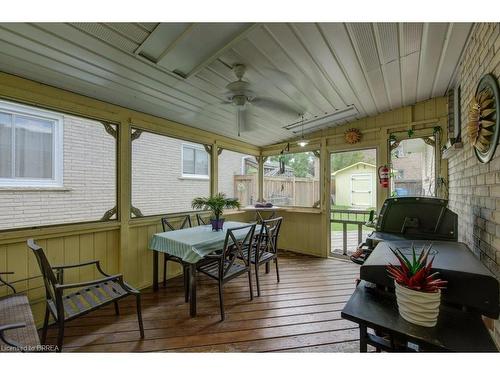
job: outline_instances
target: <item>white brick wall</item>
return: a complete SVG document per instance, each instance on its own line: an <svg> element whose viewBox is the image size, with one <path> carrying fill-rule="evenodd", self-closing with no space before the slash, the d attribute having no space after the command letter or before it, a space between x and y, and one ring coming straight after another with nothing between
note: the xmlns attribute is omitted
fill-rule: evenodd
<svg viewBox="0 0 500 375"><path fill-rule="evenodd" d="M496 152L495 156L490 163L483 164L478 161L471 145L465 134L468 106L480 79L485 73L493 73L498 79L500 75L500 23L477 23L472 33L470 41L464 53L460 64L459 81L461 85L461 110L462 136L465 147L449 160L449 207L459 215L459 240L468 244L472 250L493 273L500 279L500 147ZM500 346L500 323L497 319L494 324L495 338Z"/></svg>
<svg viewBox="0 0 500 375"><path fill-rule="evenodd" d="M191 210L191 202L194 197L201 196L208 196L210 192L210 183L208 179L182 179L182 143L188 143L176 139L150 133L143 132L140 137L132 142L132 203L134 207L139 208L144 215L149 215L187 211Z"/></svg>
<svg viewBox="0 0 500 375"><path fill-rule="evenodd" d="M116 205L116 151L115 140L107 133L99 122L71 116L64 116L63 124L64 160L64 190L16 190L0 188L0 230L4 229L76 222L98 220L102 217L105 211Z"/></svg>
<svg viewBox="0 0 500 375"><path fill-rule="evenodd" d="M190 211L192 199L199 196L208 196L210 192L210 180L182 178L182 144L189 144L189 142L150 133L143 132L140 137L132 142L132 203L134 207L139 208L144 215L149 215ZM246 155L226 150L219 156L219 192L224 192L230 197L234 197L233 176L241 173L241 158Z"/></svg>
<svg viewBox="0 0 500 375"><path fill-rule="evenodd" d="M64 158L64 189L40 189L22 190L0 188L0 230L57 224L92 221L101 219L104 213L116 205L116 141L107 133L100 122L72 116L64 116L63 126ZM191 210L191 200L197 196L208 196L210 192L210 184L208 179L194 179L182 178L182 145L187 142L150 133L144 132L132 144L132 203L146 215L169 213ZM233 197L233 175L241 173L241 154L225 149L220 158L220 190Z"/></svg>

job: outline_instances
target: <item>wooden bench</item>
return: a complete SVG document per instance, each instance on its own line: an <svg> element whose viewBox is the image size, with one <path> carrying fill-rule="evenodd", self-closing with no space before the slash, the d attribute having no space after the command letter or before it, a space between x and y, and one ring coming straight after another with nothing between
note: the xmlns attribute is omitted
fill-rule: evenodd
<svg viewBox="0 0 500 375"><path fill-rule="evenodd" d="M41 351L40 341L27 296L25 294L15 293L15 289L9 284L5 282L0 277L0 285L4 284L13 290L15 294L3 297L0 297L0 352Z"/></svg>

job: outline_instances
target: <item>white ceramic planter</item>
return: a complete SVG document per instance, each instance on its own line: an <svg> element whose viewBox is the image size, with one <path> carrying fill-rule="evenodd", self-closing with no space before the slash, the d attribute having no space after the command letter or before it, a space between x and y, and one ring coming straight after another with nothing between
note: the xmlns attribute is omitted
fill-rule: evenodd
<svg viewBox="0 0 500 375"><path fill-rule="evenodd" d="M433 327L436 325L439 313L439 309L441 300L441 291L434 293L423 292L410 289L407 288L395 283L395 288L399 314L407 321L422 326L429 327Z"/></svg>

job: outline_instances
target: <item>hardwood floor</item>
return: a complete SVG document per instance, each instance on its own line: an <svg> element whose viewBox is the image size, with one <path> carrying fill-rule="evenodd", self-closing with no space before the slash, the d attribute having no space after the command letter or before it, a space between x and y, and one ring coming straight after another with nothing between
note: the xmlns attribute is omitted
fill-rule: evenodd
<svg viewBox="0 0 500 375"><path fill-rule="evenodd" d="M269 274L265 274L265 267L261 267L261 297L254 297L253 301L249 300L248 282L246 277L238 278L225 285L226 320L220 323L217 286L212 280L200 276L198 291L198 317L189 318L189 304L184 303L181 277L169 280L166 288L160 287L158 293L146 288L143 292L143 314L146 339L140 340L136 316L134 299L124 300L120 303L120 316L115 316L113 306L95 312L69 323L65 331L64 351L91 352L145 352L154 351L187 352L271 352L275 351L312 352L357 352L359 343L357 325L340 318L341 310L354 289L360 268L354 264L331 259L322 259L284 252L280 258L280 270L281 282L277 284L274 266ZM48 343L55 343L56 329L49 329Z"/></svg>

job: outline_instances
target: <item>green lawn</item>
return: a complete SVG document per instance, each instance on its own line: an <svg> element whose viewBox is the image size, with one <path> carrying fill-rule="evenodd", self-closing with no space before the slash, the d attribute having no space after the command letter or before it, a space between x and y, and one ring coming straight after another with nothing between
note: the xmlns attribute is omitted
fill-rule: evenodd
<svg viewBox="0 0 500 375"><path fill-rule="evenodd" d="M334 231L342 231L343 229L343 224L341 223L331 223L331 230ZM347 226L347 230L350 231L357 231L358 227L357 225L353 224L348 224ZM348 209L351 207L345 206L332 206L331 208L332 210L339 209ZM343 215L344 219L345 219L347 215L345 214L341 215L340 213L334 213L333 216L336 219L340 219ZM371 231L374 229L369 227L363 226L362 229L366 231ZM351 218L354 219L354 217Z"/></svg>

